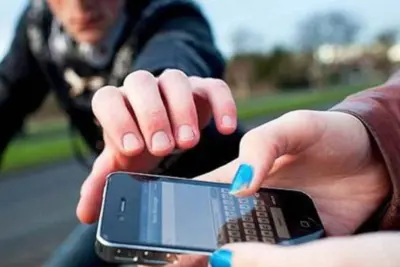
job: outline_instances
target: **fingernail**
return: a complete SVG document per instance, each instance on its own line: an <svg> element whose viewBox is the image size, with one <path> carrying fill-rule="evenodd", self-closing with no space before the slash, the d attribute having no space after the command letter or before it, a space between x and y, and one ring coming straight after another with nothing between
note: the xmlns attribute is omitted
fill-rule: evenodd
<svg viewBox="0 0 400 267"><path fill-rule="evenodd" d="M132 151L136 149L140 146L140 143L136 136L132 133L128 133L123 136L123 146L126 151Z"/></svg>
<svg viewBox="0 0 400 267"><path fill-rule="evenodd" d="M194 131L191 129L193 128L188 125L183 125L179 127L178 133L178 137L180 141L189 141L194 139L195 135L194 136Z"/></svg>
<svg viewBox="0 0 400 267"><path fill-rule="evenodd" d="M232 256L232 252L228 250L221 249L216 251L211 255L209 263L210 263L211 267L229 267L231 266Z"/></svg>
<svg viewBox="0 0 400 267"><path fill-rule="evenodd" d="M170 141L167 135L164 131L160 131L153 134L152 141L152 149L158 151L163 150L169 148L170 145Z"/></svg>
<svg viewBox="0 0 400 267"><path fill-rule="evenodd" d="M230 128L235 126L234 124L234 120L229 116L226 115L222 117L222 124L224 127L228 127Z"/></svg>
<svg viewBox="0 0 400 267"><path fill-rule="evenodd" d="M241 164L238 169L238 171L237 171L230 189L231 194L234 194L245 188L248 188L252 180L253 176L253 167L247 164Z"/></svg>

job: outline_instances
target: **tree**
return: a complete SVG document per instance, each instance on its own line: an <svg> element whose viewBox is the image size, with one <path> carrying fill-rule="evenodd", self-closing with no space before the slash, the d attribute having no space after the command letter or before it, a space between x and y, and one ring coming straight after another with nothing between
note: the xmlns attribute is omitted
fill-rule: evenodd
<svg viewBox="0 0 400 267"><path fill-rule="evenodd" d="M302 50L310 52L325 44L342 45L346 45L354 42L361 28L358 20L354 19L356 16L343 11L329 11L331 12L317 13L306 19L300 23L299 34L299 39L300 47Z"/></svg>
<svg viewBox="0 0 400 267"><path fill-rule="evenodd" d="M353 14L338 10L335 10L326 12L315 13L300 23L298 34L300 50L312 56L315 51L323 45L332 45L345 46L354 43L356 40L361 28L360 23ZM309 69L309 81L311 81L315 88L324 88L327 81L327 76L333 66L323 66L318 60L314 60ZM335 51L333 56L337 55ZM336 62L335 58L332 62Z"/></svg>
<svg viewBox="0 0 400 267"><path fill-rule="evenodd" d="M378 34L376 38L377 43L378 43L386 47L387 48L389 48L395 44L397 40L398 34L398 33L397 29L386 29Z"/></svg>
<svg viewBox="0 0 400 267"><path fill-rule="evenodd" d="M393 67L392 63L388 57L388 52L392 46L396 44L398 32L396 29L386 29L378 34L376 38L375 43L381 47L382 51L380 55L375 58L375 67L380 70L383 75L386 76L390 76L393 71Z"/></svg>
<svg viewBox="0 0 400 267"><path fill-rule="evenodd" d="M246 28L242 27L237 29L232 33L231 38L233 54L228 67L229 70L227 71L226 78L235 88L235 92L238 97L242 97L244 98L250 95L252 86L253 76L254 67L251 60L249 60L249 56L251 58L253 54L256 54L263 50L264 50L263 42L263 38L258 34Z"/></svg>
<svg viewBox="0 0 400 267"><path fill-rule="evenodd" d="M233 54L236 55L240 55L252 53L257 52L264 50L264 44L262 36L248 29L242 27L235 30L232 34L231 38Z"/></svg>

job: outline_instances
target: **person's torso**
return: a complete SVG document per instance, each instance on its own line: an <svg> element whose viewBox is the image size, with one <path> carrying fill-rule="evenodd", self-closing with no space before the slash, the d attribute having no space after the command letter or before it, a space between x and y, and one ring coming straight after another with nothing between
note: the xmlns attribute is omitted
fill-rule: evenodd
<svg viewBox="0 0 400 267"><path fill-rule="evenodd" d="M91 101L95 92L106 85L120 86L125 78L132 68L136 54L136 36L133 30L137 19L130 12L125 12L120 18L115 26L101 43L94 46L77 43L64 32L62 28L55 20L49 11L45 1L37 0L30 10L30 22L27 27L28 40L32 51L60 104L69 117L72 126L77 129L92 149L98 152L102 150L103 146L101 129L97 124L91 109Z"/></svg>

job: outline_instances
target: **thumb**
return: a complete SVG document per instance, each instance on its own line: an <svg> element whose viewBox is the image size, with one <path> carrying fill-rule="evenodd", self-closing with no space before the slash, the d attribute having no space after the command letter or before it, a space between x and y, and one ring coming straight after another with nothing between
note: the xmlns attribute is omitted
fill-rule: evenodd
<svg viewBox="0 0 400 267"><path fill-rule="evenodd" d="M400 258L398 251L398 244L400 240L400 234L393 232L387 232L385 233L379 233L369 234L347 237L327 238L323 240L315 241L301 245L286 247L275 245L270 245L259 243L240 243L228 245L214 252L210 258L210 265L213 267L245 267L250 266L255 267L259 266L278 267L332 267L353 266L374 267L378 266L383 267L399 266Z"/></svg>
<svg viewBox="0 0 400 267"><path fill-rule="evenodd" d="M245 196L255 193L261 186L264 180L272 168L276 160L280 157L286 154L295 154L309 147L318 141L322 136L324 129L323 120L320 119L322 115L320 112L312 111L295 111L286 114L272 121L250 131L241 139L239 156L236 161L237 171L231 186L231 193L240 196Z"/></svg>
<svg viewBox="0 0 400 267"><path fill-rule="evenodd" d="M100 210L102 198L103 191L105 184L107 176L112 172L116 170L115 166L116 166L112 152L106 148L98 157L94 163L92 170L88 177L83 184L81 188L81 193L80 200L77 207L77 216L82 223L91 223L95 222L98 218Z"/></svg>

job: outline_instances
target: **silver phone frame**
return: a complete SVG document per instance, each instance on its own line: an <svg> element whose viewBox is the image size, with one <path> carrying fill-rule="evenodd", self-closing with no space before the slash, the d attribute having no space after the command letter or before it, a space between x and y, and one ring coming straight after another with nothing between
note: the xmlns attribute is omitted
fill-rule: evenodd
<svg viewBox="0 0 400 267"><path fill-rule="evenodd" d="M160 176L171 179L184 180L188 180L185 178L183 178L165 175L155 174L148 174L136 172L119 171L113 172L107 175L102 197L102 201L101 206L96 234L96 238L99 243L105 248L124 249L129 249L140 253L141 252L151 251L169 254L176 256L183 254L187 254L209 256L213 253L211 252L199 251L195 250L185 249L178 249L162 247L155 246L135 245L118 243L110 242L104 239L101 235L100 231L104 208L105 197L107 192L108 185L110 176L117 174L124 174L144 176L152 177L156 178ZM273 189L289 191L300 192L306 195L311 201L315 208L315 203L311 196L304 191L292 189L275 187L268 187ZM207 181L198 181L207 183ZM136 262L132 262L136 264L141 264ZM213 183L218 183L220 182L210 182ZM221 184L226 184L228 183L219 183Z"/></svg>

